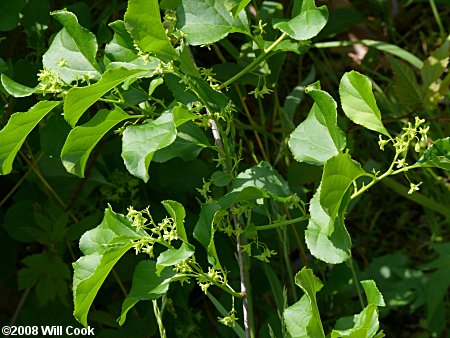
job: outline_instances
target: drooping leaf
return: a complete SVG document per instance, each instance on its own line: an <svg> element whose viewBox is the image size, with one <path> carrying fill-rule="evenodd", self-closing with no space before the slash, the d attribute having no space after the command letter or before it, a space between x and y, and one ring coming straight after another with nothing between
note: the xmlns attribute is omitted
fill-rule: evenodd
<svg viewBox="0 0 450 338"><path fill-rule="evenodd" d="M76 87L69 90L64 101L64 116L68 123L73 127L85 111L100 98L106 93L124 81L142 77L151 77L156 68L156 64L148 64L148 68L137 68L131 64L119 63L111 63L109 67L98 82L92 85L83 87Z"/></svg>
<svg viewBox="0 0 450 338"><path fill-rule="evenodd" d="M196 124L188 122L177 128L177 138L172 144L167 147L157 151L153 157L153 161L158 162L165 162L173 158L178 157L182 158L185 161L196 159L201 151L209 146L209 141L205 134Z"/></svg>
<svg viewBox="0 0 450 338"><path fill-rule="evenodd" d="M422 102L422 93L421 89L418 84L416 77L412 69L407 65L401 61L396 59L392 57L389 57L392 67L394 74L394 84L396 93L400 103L409 109L413 110L419 106Z"/></svg>
<svg viewBox="0 0 450 338"><path fill-rule="evenodd" d="M158 257L156 263L156 272L159 276L162 270L166 267L175 265L187 259L192 256L195 252L194 246L186 242L183 242L179 249L169 249L161 253Z"/></svg>
<svg viewBox="0 0 450 338"><path fill-rule="evenodd" d="M51 14L62 24L64 28L56 34L48 50L43 56L43 66L47 69L58 75L64 82L69 83L80 80L86 77L90 79L98 79L100 76L100 69L95 58L97 51L97 43L95 35L86 29L79 25L76 17L73 13L66 11L56 11Z"/></svg>
<svg viewBox="0 0 450 338"><path fill-rule="evenodd" d="M214 239L214 218L217 213L220 209L220 205L212 202L202 204L199 219L194 229L193 235L195 239L199 241L206 250L208 257L208 262L216 269L221 269L220 263L215 246Z"/></svg>
<svg viewBox="0 0 450 338"><path fill-rule="evenodd" d="M450 171L450 137L446 137L448 138L439 139L434 142L424 153L420 159L413 166L426 167L435 167L444 169Z"/></svg>
<svg viewBox="0 0 450 338"><path fill-rule="evenodd" d="M334 330L330 333L332 338L346 337L351 338L371 338L375 337L378 338L385 337L382 331L377 333L379 328L378 311L378 306L385 306L384 300L375 283L373 280L366 280L361 282L368 301L368 306L365 307L362 312L353 317L353 327L342 330Z"/></svg>
<svg viewBox="0 0 450 338"><path fill-rule="evenodd" d="M344 74L341 80L339 91L341 99L342 108L347 117L355 123L363 126L368 129L375 131L390 137L389 133L385 128L381 121L381 114L377 106L372 90L372 85L369 79L365 76L355 71L351 71Z"/></svg>
<svg viewBox="0 0 450 338"><path fill-rule="evenodd" d="M292 13L297 15L290 20L275 19L273 27L278 29L285 33L295 40L308 40L316 36L325 26L328 20L328 10L326 6L316 7L314 0L304 0L301 9L300 13Z"/></svg>
<svg viewBox="0 0 450 338"><path fill-rule="evenodd" d="M345 135L337 124L337 104L329 94L311 85L304 90L313 98L315 102L306 120L301 123L292 133L289 140L289 146L296 160L300 162L304 162L317 165L323 165L330 158L335 156L345 148L346 142Z"/></svg>
<svg viewBox="0 0 450 338"><path fill-rule="evenodd" d="M184 221L186 214L185 210L182 204L178 202L170 200L166 200L161 202L172 218L173 218L177 233L178 237L185 242L188 243L188 239L186 233L184 225Z"/></svg>
<svg viewBox="0 0 450 338"><path fill-rule="evenodd" d="M309 220L307 228L305 232L305 240L309 250L313 256L329 264L338 264L343 262L350 258L351 254L351 239L344 225L343 217L339 217L334 220L326 213L320 203L321 185L320 185L311 200L309 209L311 217Z"/></svg>
<svg viewBox="0 0 450 338"><path fill-rule="evenodd" d="M338 264L344 262L350 257L351 251L351 240L344 224L344 219L345 213L351 194L351 187L354 180L366 174L359 164L351 159L349 154L340 154L327 161L325 165L321 184L314 195L310 203L310 212L311 216L305 234L308 247L313 255L317 258L331 264Z"/></svg>
<svg viewBox="0 0 450 338"><path fill-rule="evenodd" d="M118 319L119 325L123 325L126 319L126 315L131 308L141 300L150 300L157 299L168 291L170 284L176 276L176 274L172 269L168 268L162 270L159 275L156 272L156 262L151 260L147 260L139 262L134 271L132 281L132 286L130 291L123 303L120 318Z"/></svg>
<svg viewBox="0 0 450 338"><path fill-rule="evenodd" d="M161 21L161 17L158 0L129 0L127 10L124 17L125 26L142 52L154 54L157 57L166 62L174 59L178 59L178 55L168 39Z"/></svg>
<svg viewBox="0 0 450 338"><path fill-rule="evenodd" d="M87 326L87 316L91 305L98 291L109 273L117 261L130 249L135 245L132 241L148 235L142 229L138 232L133 228L131 223L127 218L120 214L116 214L110 208L105 211L104 218L100 225L84 234L80 240L80 248L84 255L77 260L74 264L73 289L74 307L74 316L82 325Z"/></svg>
<svg viewBox="0 0 450 338"><path fill-rule="evenodd" d="M26 97L32 95L36 90L36 88L33 88L22 85L9 78L9 77L4 74L1 74L1 83L6 91L11 95L17 98L20 97Z"/></svg>
<svg viewBox="0 0 450 338"><path fill-rule="evenodd" d="M141 125L132 126L128 126L123 133L122 156L126 167L131 174L141 179L145 182L149 180L148 168L155 152L158 150L168 146L175 141L177 132L175 125L173 113L167 112L154 120L148 120Z"/></svg>
<svg viewBox="0 0 450 338"><path fill-rule="evenodd" d="M184 0L177 9L177 27L185 34L188 45L198 45L211 44L225 38L229 33L238 32L248 34L249 28L247 18L245 11L240 11L236 18L233 18L231 13L227 9L224 4L223 0Z"/></svg>
<svg viewBox="0 0 450 338"><path fill-rule="evenodd" d="M16 155L20 149L25 140L28 135L40 121L45 116L53 109L62 102L57 101L40 101L26 112L13 114L4 128L0 132L0 174L2 175L9 174L12 170L12 164Z"/></svg>
<svg viewBox="0 0 450 338"><path fill-rule="evenodd" d="M295 278L295 282L305 293L297 303L285 309L283 315L287 330L292 338L325 337L325 334L323 329L317 304L316 293L320 291L323 286L322 282L313 274L312 270L304 267L301 271L296 274Z"/></svg>
<svg viewBox="0 0 450 338"><path fill-rule="evenodd" d="M80 177L84 177L84 172L87 161L90 154L93 149L103 136L117 124L133 117L124 112L119 106L112 110L106 110L106 109L98 111L90 121L71 130L67 138L61 153L61 159L63 164L67 171Z"/></svg>
<svg viewBox="0 0 450 338"><path fill-rule="evenodd" d="M367 174L361 167L359 163L351 159L350 154L340 154L330 159L325 165L322 177L322 185L320 197L320 203L329 216L334 219L337 215L343 199L347 191L352 185L353 182L358 178Z"/></svg>

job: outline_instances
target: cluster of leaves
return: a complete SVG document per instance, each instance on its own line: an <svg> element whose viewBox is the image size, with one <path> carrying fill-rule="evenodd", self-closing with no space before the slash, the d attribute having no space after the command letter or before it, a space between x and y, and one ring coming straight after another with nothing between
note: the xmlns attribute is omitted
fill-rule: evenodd
<svg viewBox="0 0 450 338"><path fill-rule="evenodd" d="M352 239L344 223L346 214L377 182L386 182L407 198L425 185L409 170L426 168L435 176L450 169L450 137L430 138L430 127L415 112L422 108L426 119L449 95L450 78L447 70L450 48L448 37L424 62L399 47L372 40L361 40L361 44L386 52L393 68L395 93L401 106L394 116L406 110L408 116L399 118L399 130L388 130L382 122L379 106L390 106L387 97L374 97L371 79L355 71L344 73L339 84L340 106L348 120L338 116L338 103L314 79L314 72L289 94L283 108L275 109L280 118L272 123L284 130L277 139L267 128L263 99L276 96L280 71L288 52L302 57L316 46L310 40L325 33L330 11L312 0L294 1L289 18L283 18L281 4L263 1L260 10L248 1L202 0L165 1L129 0L122 20L111 22L112 39L101 39L80 24L76 15L67 9L50 13L61 26L43 56L37 85L22 85L6 74L1 75L2 96L30 99L33 94L39 101L24 113L14 113L0 132L0 174L11 174L17 153L64 210L54 207L51 201L44 211L34 211L31 201L16 202L6 215L4 227L15 240L26 242L39 241L45 251L25 257L18 279L20 289L36 288L39 302L44 305L56 297L65 301L69 271L61 259L67 242L80 238L81 257L74 264L73 288L74 316L82 325L88 325L88 312L110 273L124 289L114 269L129 250L142 255L134 263L130 290L122 303L118 325L123 325L130 310L143 300L153 301L153 320L161 337L166 337L166 316L177 316L170 293L176 297L175 307L188 311L187 295L196 283L220 314L218 321L230 327L238 337L287 335L293 337L326 337L317 296L323 285L310 269L304 268L293 277L292 240L306 259L301 263L324 267L319 262L335 265L346 262L353 273L352 282L364 309L351 318L346 311L334 313L331 337L381 337L378 307L390 306L397 295L384 299L374 282L383 284L383 274L354 271ZM450 281L444 272L449 263L446 243L433 246L440 257L418 269L409 285L401 275L399 283L384 281L386 288L411 290L415 297L400 297L404 305L411 303L414 310L425 305L427 324L435 335L444 331L445 316L434 322L437 312L445 313L445 293ZM41 145L52 160L47 164L83 179L70 193L65 204L36 166L43 155L36 157L27 141L40 124ZM175 172L182 181L192 181L190 163L210 163L205 172L196 173L204 185L187 185L186 192L198 188L197 203L155 197L139 190L136 178L165 195L178 188L176 178L165 172L165 186L158 182L158 167ZM351 158L359 156L353 135L341 127L346 123L361 126L366 139L372 139L371 132L379 133L378 147L391 153L377 165L360 163ZM78 205L80 216L69 212L85 181L89 186L87 194L101 184L99 204L108 201L131 205L126 216L107 208L100 225L88 231L99 217L98 205ZM274 167L282 160L290 167L290 153L306 168L319 173L313 196L305 186L293 187ZM253 301L267 292L278 310L259 314L264 322L258 326ZM294 129L294 114L305 92L314 102L305 119ZM415 202L449 219L448 208L420 194ZM203 46L211 46L223 64L204 68ZM175 330L176 335L198 335L198 317L187 317L184 329ZM248 108L253 94L261 114L257 123ZM388 177L403 173L410 183L407 188ZM422 84L418 84L414 71L394 55L420 69ZM357 276L367 279L361 283L368 299L364 307ZM47 145L57 128L61 130L56 147ZM270 290L258 290L261 276L269 281ZM274 272L274 258L282 262L281 277ZM298 301L294 281L305 293ZM109 136L112 155L102 148ZM28 219L34 219L39 228L24 225ZM107 323L118 314L110 308ZM290 298L280 285L289 285ZM18 229L15 224L20 217L24 221ZM11 10L21 12L22 4ZM254 133L250 140L246 128ZM308 259L306 249L315 259ZM229 337L231 330L220 334ZM109 182L102 174L109 173Z"/></svg>

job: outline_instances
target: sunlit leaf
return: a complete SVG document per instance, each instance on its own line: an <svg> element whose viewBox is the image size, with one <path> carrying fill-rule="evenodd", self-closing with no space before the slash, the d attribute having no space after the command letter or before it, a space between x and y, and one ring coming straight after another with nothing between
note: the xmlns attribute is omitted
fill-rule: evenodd
<svg viewBox="0 0 450 338"><path fill-rule="evenodd" d="M177 264L187 259L193 255L195 251L194 246L185 242L183 242L179 249L168 249L160 254L157 259L156 264L156 272L158 276L164 268L168 266L172 266Z"/></svg>
<svg viewBox="0 0 450 338"><path fill-rule="evenodd" d="M153 54L166 62L178 58L178 55L168 39L161 21L161 17L158 0L129 0L127 10L124 17L125 26L142 52Z"/></svg>
<svg viewBox="0 0 450 338"><path fill-rule="evenodd" d="M85 77L92 79L98 79L100 76L100 69L96 60L97 47L97 41L95 35L91 32L79 25L78 21L75 15L68 11L57 11L52 13L52 16L58 20L62 24L64 28L56 34L49 48L43 56L43 66L59 76L65 83L81 80Z"/></svg>
<svg viewBox="0 0 450 338"><path fill-rule="evenodd" d="M168 146L175 141L177 132L176 129L173 114L168 111L154 120L148 120L141 125L136 125L128 126L123 133L122 156L126 167L131 174L141 179L145 182L149 180L148 168L155 152L158 150Z"/></svg>
<svg viewBox="0 0 450 338"><path fill-rule="evenodd" d="M109 67L98 82L92 85L83 87L76 87L69 90L64 101L64 116L68 123L73 127L87 109L106 93L118 85L127 80L135 78L152 76L153 72L156 68L156 65L149 64L146 69L136 67L131 64L121 63L111 63Z"/></svg>
<svg viewBox="0 0 450 338"><path fill-rule="evenodd" d="M84 255L77 260L74 264L73 289L74 303L74 316L82 325L87 326L87 316L91 305L98 291L111 270L117 261L130 249L134 246L133 240L139 239L143 236L149 236L141 229L138 233L132 226L130 221L122 215L114 213L111 209L106 209L103 221L100 225L84 234L80 240L80 248Z"/></svg>
<svg viewBox="0 0 450 338"><path fill-rule="evenodd" d="M223 0L184 0L181 5L177 8L177 27L185 34L188 45L196 45L211 44L224 38L231 32L249 33L248 21L245 11L240 11L236 18L233 18L231 13L226 9Z"/></svg>
<svg viewBox="0 0 450 338"><path fill-rule="evenodd" d="M185 210L182 204L178 202L170 200L165 200L161 202L168 212L171 218L172 217L173 218L175 227L176 227L178 237L185 242L188 243L188 239L186 233L184 225L184 221L186 214Z"/></svg>
<svg viewBox="0 0 450 338"><path fill-rule="evenodd" d="M215 246L214 239L214 234L215 230L214 223L214 218L217 213L220 209L220 205L211 202L209 203L202 204L199 218L193 232L194 238L200 242L207 252L208 258L208 262L216 269L220 269L221 267Z"/></svg>
<svg viewBox="0 0 450 338"><path fill-rule="evenodd" d="M325 165L322 177L320 200L321 205L330 217L335 218L338 212L345 194L352 184L357 178L368 174L362 168L359 163L351 159L350 154L340 154L327 161L326 165Z"/></svg>
<svg viewBox="0 0 450 338"><path fill-rule="evenodd" d="M22 85L9 78L9 77L4 74L1 74L1 83L6 91L11 95L17 98L20 97L26 97L32 95L36 90L36 88L33 88Z"/></svg>
<svg viewBox="0 0 450 338"><path fill-rule="evenodd" d="M275 19L273 27L278 29L285 33L295 40L308 40L316 36L325 26L328 20L328 10L326 6L315 7L314 0L304 0L301 9L300 13L292 13L297 15L290 20Z"/></svg>
<svg viewBox="0 0 450 338"><path fill-rule="evenodd" d="M63 164L67 171L72 173L80 177L84 177L84 171L89 156L92 150L105 134L115 126L121 122L134 117L124 112L121 108L117 107L111 111L106 109L98 111L90 121L71 130L67 138L61 153L61 159Z"/></svg>
<svg viewBox="0 0 450 338"><path fill-rule="evenodd" d="M296 160L300 162L304 162L317 165L322 165L330 158L335 156L345 148L346 142L345 135L337 124L337 105L333 98L326 92L309 85L305 91L313 98L315 102L306 120L301 123L292 133L289 140L289 146Z"/></svg>
<svg viewBox="0 0 450 338"><path fill-rule="evenodd" d="M295 282L305 293L299 301L293 305L285 309L283 315L287 330L292 338L325 337L325 334L323 329L317 304L316 293L320 291L323 286L322 282L314 275L311 269L304 268L295 275Z"/></svg>
<svg viewBox="0 0 450 338"><path fill-rule="evenodd" d="M355 123L363 126L368 129L375 131L390 137L389 133L385 128L381 121L381 114L376 103L372 90L372 85L369 79L365 76L355 71L351 71L344 74L341 80L339 91L341 99L342 108L347 117Z"/></svg>
<svg viewBox="0 0 450 338"><path fill-rule="evenodd" d="M342 330L334 330L330 333L332 338L346 337L351 338L371 338L375 337L378 338L385 337L382 331L377 334L379 328L378 311L378 306L385 306L384 300L375 283L373 280L367 280L361 282L368 301L368 306L365 307L362 312L353 317L353 327Z"/></svg>
<svg viewBox="0 0 450 338"><path fill-rule="evenodd" d="M40 121L45 116L53 109L62 102L56 101L40 101L26 112L22 112L13 114L6 125L0 132L0 174L2 175L9 174L12 170L12 165L15 157L28 135Z"/></svg>
<svg viewBox="0 0 450 338"><path fill-rule="evenodd" d="M343 220L343 216L333 220L324 210L320 203L321 186L319 186L313 197L310 201L310 205L309 209L311 216L309 220L307 228L305 232L305 240L309 250L313 256L321 260L330 264L338 264L343 262L350 258L352 245L350 236L346 229Z"/></svg>

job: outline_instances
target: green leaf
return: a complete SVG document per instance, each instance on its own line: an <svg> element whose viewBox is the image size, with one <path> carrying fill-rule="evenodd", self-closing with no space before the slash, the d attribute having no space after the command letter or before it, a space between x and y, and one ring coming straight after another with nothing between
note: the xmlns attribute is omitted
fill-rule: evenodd
<svg viewBox="0 0 450 338"><path fill-rule="evenodd" d="M110 62L123 62L132 63L142 68L145 64L145 60L139 56L137 51L133 44L134 44L133 39L130 34L126 29L125 24L122 20L116 20L108 25L114 30L114 34L113 38L105 47L105 54ZM157 62L153 57L149 57L151 63Z"/></svg>
<svg viewBox="0 0 450 338"><path fill-rule="evenodd" d="M344 225L343 218L339 217L333 221L320 204L321 186L320 184L311 201L309 209L311 217L309 220L307 228L305 232L305 240L309 250L313 256L329 264L338 264L343 262L350 258L351 254L351 239Z"/></svg>
<svg viewBox="0 0 450 338"><path fill-rule="evenodd" d="M178 202L170 200L166 200L161 202L172 218L173 218L177 233L178 237L185 242L188 243L188 239L186 233L184 225L184 221L186 214L185 210L182 204Z"/></svg>
<svg viewBox="0 0 450 338"><path fill-rule="evenodd" d="M446 137L448 138L439 139L434 142L424 153L420 159L413 166L426 167L435 167L444 169L450 171L450 137Z"/></svg>
<svg viewBox="0 0 450 338"><path fill-rule="evenodd" d="M378 313L378 306L385 306L384 300L375 283L372 279L360 282L363 286L368 302L368 306L364 308L362 312L353 317L354 326L345 330L333 330L331 334L332 338L344 337L359 338L363 338L384 337L382 331L377 334L379 328Z"/></svg>
<svg viewBox="0 0 450 338"><path fill-rule="evenodd" d="M121 108L117 107L111 111L105 109L98 111L90 121L71 130L67 138L61 153L61 159L63 164L67 171L80 177L84 177L84 172L87 161L91 152L95 146L107 132L119 123L134 117L124 112Z"/></svg>
<svg viewBox="0 0 450 338"><path fill-rule="evenodd" d="M40 101L26 112L13 114L4 128L0 132L0 138L1 142L0 147L0 174L2 175L9 174L12 170L12 164L16 155L20 149L25 140L28 135L39 122L45 116L53 109L62 102L57 101Z"/></svg>
<svg viewBox="0 0 450 338"><path fill-rule="evenodd" d="M176 127L179 127L187 122L197 119L198 119L199 116L193 113L184 106L180 105L173 108L172 111L173 114Z"/></svg>
<svg viewBox="0 0 450 338"><path fill-rule="evenodd" d="M126 319L126 315L131 308L141 300L151 300L156 299L165 294L168 290L170 284L176 276L176 273L171 269L163 269L158 276L156 272L156 262L151 260L146 260L138 263L134 271L132 281L132 286L130 291L123 303L120 318L118 319L119 325L123 325Z"/></svg>
<svg viewBox="0 0 450 338"><path fill-rule="evenodd" d="M322 177L322 185L320 197L320 203L323 208L332 219L336 218L345 194L352 184L356 179L367 174L361 167L359 163L351 159L350 154L341 154L330 159L325 165Z"/></svg>
<svg viewBox="0 0 450 338"><path fill-rule="evenodd" d="M204 80L201 78L190 77L190 81L193 87L195 87L195 94L202 103L208 108L211 113L218 112L223 112L228 105L230 101L230 99L222 93L218 92L211 88L211 86Z"/></svg>
<svg viewBox="0 0 450 338"><path fill-rule="evenodd" d="M299 301L285 309L283 315L285 324L288 332L292 338L309 338L307 327L312 317L312 311L309 300L307 296L303 296Z"/></svg>
<svg viewBox="0 0 450 338"><path fill-rule="evenodd" d="M61 302L65 303L67 299L68 289L67 285L70 278L70 272L68 267L56 253L50 252L45 252L25 257L22 262L26 267L22 269L18 272L18 284L19 290L29 288L35 287L37 298L41 306L44 305L58 297Z"/></svg>
<svg viewBox="0 0 450 338"><path fill-rule="evenodd" d="M158 0L128 0L128 7L124 17L125 26L142 52L154 54L157 57L166 62L174 59L178 59L178 55L168 39L161 21L161 17Z"/></svg>
<svg viewBox="0 0 450 338"><path fill-rule="evenodd" d="M388 56L391 63L394 74L394 84L396 93L400 103L406 107L412 110L416 109L422 102L422 92L417 82L416 76L411 68L403 62L396 59Z"/></svg>
<svg viewBox="0 0 450 338"><path fill-rule="evenodd" d="M51 13L52 16L61 23L74 42L77 48L90 64L98 71L100 71L100 68L97 63L96 59L97 49L98 47L96 38L94 34L83 27L79 25L77 17L72 13L66 10L56 11Z"/></svg>
<svg viewBox="0 0 450 338"><path fill-rule="evenodd" d="M311 216L305 234L306 242L311 253L317 258L331 264L338 264L343 262L350 258L351 252L351 240L344 224L344 216L351 193L351 187L354 180L361 176L366 175L358 163L352 160L348 154L341 154L328 160L325 165L321 184L314 195L310 203L310 212Z"/></svg>
<svg viewBox="0 0 450 338"><path fill-rule="evenodd" d="M28 87L20 84L11 79L7 76L5 74L1 74L1 83L6 91L11 95L17 98L20 97L26 97L31 95L36 91L37 87L35 88Z"/></svg>
<svg viewBox="0 0 450 338"><path fill-rule="evenodd" d="M314 85L306 87L305 91L313 98L315 102L306 120L301 123L292 133L289 140L289 145L294 157L297 161L317 165L323 165L330 158L337 155L345 148L346 144L345 133L337 126L337 105L333 98L327 93L319 89L315 89Z"/></svg>
<svg viewBox="0 0 450 338"><path fill-rule="evenodd" d="M212 202L207 202L209 203L202 204L199 219L196 224L194 230L193 234L194 238L200 242L207 252L208 258L208 262L216 269L221 269L220 263L215 246L214 239L214 219L217 213L220 209L220 205Z"/></svg>
<svg viewBox="0 0 450 338"><path fill-rule="evenodd" d="M231 14L224 5L223 0L184 0L181 5L177 8L177 26L185 35L186 40L189 45L198 45L211 44L224 38L230 33L237 32L249 34L249 30L247 17L245 11L240 11L237 18L233 18Z"/></svg>
<svg viewBox="0 0 450 338"><path fill-rule="evenodd" d="M73 13L66 11L57 11L52 14L64 27L54 38L48 50L43 56L43 66L59 76L61 80L67 83L81 80L85 77L92 79L98 79L100 76L100 69L95 59L97 51L97 43L95 35L79 25L76 17ZM61 67L59 63L64 60L65 65Z"/></svg>
<svg viewBox="0 0 450 338"><path fill-rule="evenodd" d="M388 132L383 125L381 121L381 114L377 106L372 90L372 85L369 79L365 76L355 71L351 71L344 74L341 80L339 91L341 99L342 108L347 117L355 123L363 126L368 129L375 131L390 137Z"/></svg>
<svg viewBox="0 0 450 338"><path fill-rule="evenodd" d="M268 162L262 161L261 163L248 169L245 171L240 173L232 183L229 193L219 199L218 202L223 209L227 209L231 204L247 200L270 197L281 202L285 202L290 199L291 193L287 183Z"/></svg>
<svg viewBox="0 0 450 338"><path fill-rule="evenodd" d="M122 156L126 167L131 174L141 179L145 182L149 180L148 168L155 152L158 150L168 146L175 141L177 132L175 125L173 113L166 112L154 120L148 120L141 125L133 126L128 126L123 133Z"/></svg>
<svg viewBox="0 0 450 338"><path fill-rule="evenodd" d="M179 249L169 249L161 253L158 257L156 263L156 272L158 276L164 268L168 266L173 266L187 259L192 256L195 252L195 247L188 243L183 242Z"/></svg>
<svg viewBox="0 0 450 338"><path fill-rule="evenodd" d="M295 282L305 293L299 301L293 305L285 309L283 315L287 330L291 337L294 338L325 337L317 304L316 294L323 286L320 280L313 274L312 270L304 267L301 271L296 274L295 278Z"/></svg>
<svg viewBox="0 0 450 338"><path fill-rule="evenodd" d="M295 40L308 40L316 36L325 26L328 20L328 10L326 6L316 7L314 1L315 0L304 0L302 4L301 12L290 20L274 19L273 27L278 29L285 33Z"/></svg>
<svg viewBox="0 0 450 338"><path fill-rule="evenodd" d="M233 13L233 18L236 18L245 7L249 4L251 0L240 0L239 2L238 0L238 5L233 7L231 11L232 15Z"/></svg>
<svg viewBox="0 0 450 338"><path fill-rule="evenodd" d="M379 290L378 289L375 282L372 280L363 280L365 281L361 281L361 283L365 292L367 299L368 304L371 305L381 306L385 306L385 302L383 297Z"/></svg>
<svg viewBox="0 0 450 338"><path fill-rule="evenodd" d="M149 236L143 230L136 232L131 223L124 215L114 213L110 208L105 211L104 218L100 225L84 234L80 240L80 248L84 255L77 260L74 264L73 289L74 305L74 316L82 325L87 326L87 317L89 309L98 291L109 273L117 261L130 249L134 246L133 240L137 240L143 236Z"/></svg>
<svg viewBox="0 0 450 338"><path fill-rule="evenodd" d="M167 147L157 151L153 157L153 161L158 162L165 162L173 158L178 157L182 158L185 161L190 161L198 157L199 153L204 149L210 146L208 139L203 131L195 124L191 122L188 122L177 128L177 138L172 144Z"/></svg>
<svg viewBox="0 0 450 338"><path fill-rule="evenodd" d="M64 101L64 116L68 123L73 127L87 109L106 93L121 83L133 79L143 77L151 77L157 65L148 65L148 69L138 68L130 64L120 63L111 63L106 71L98 82L92 85L83 87L76 87L69 90Z"/></svg>

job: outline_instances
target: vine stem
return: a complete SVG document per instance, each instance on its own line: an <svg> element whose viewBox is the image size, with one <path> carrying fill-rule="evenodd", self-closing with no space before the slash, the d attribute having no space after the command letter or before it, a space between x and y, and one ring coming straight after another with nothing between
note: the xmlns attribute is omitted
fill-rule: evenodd
<svg viewBox="0 0 450 338"><path fill-rule="evenodd" d="M248 265L246 264L245 253L242 248L245 243L245 239L243 235L238 235L236 241L236 247L240 276L240 292L242 300L244 329L246 338L254 338L255 336L251 295L249 291L249 282L248 284L249 276ZM212 117L209 122L216 145L225 156L225 148L216 122ZM237 230L241 228L240 222L233 213L233 222L236 229ZM230 168L227 167L227 161L225 160L223 164L223 172L230 172ZM207 109L208 115L212 115Z"/></svg>
<svg viewBox="0 0 450 338"><path fill-rule="evenodd" d="M238 73L223 83L219 86L219 89L223 89L244 75L248 73L266 58L271 51L287 36L284 32L278 39L271 44L268 48L263 50L259 56L254 59L254 60Z"/></svg>
<svg viewBox="0 0 450 338"><path fill-rule="evenodd" d="M308 215L304 216L303 216L289 220L284 221L282 222L278 222L266 225L258 226L255 227L257 231L261 231L273 229L283 227L287 225L294 224L308 219L311 217Z"/></svg>

